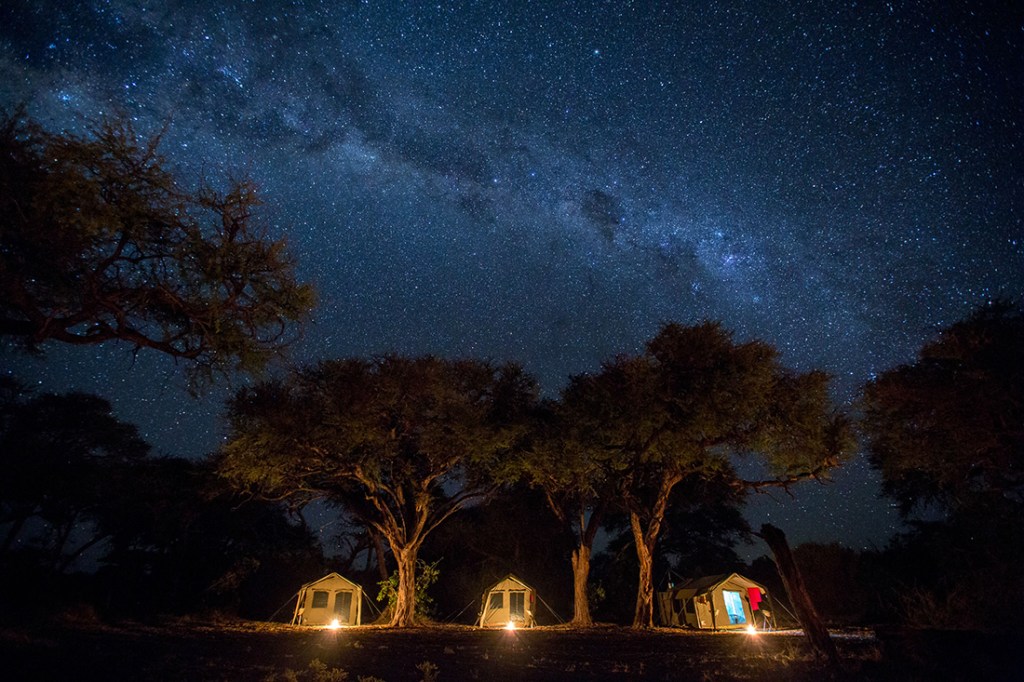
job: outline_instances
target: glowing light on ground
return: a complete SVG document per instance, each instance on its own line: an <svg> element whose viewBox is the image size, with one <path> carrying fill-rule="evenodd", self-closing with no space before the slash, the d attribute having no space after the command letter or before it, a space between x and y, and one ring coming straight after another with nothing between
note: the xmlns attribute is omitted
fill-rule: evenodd
<svg viewBox="0 0 1024 682"><path fill-rule="evenodd" d="M328 624L328 628L333 629L338 629L341 627L340 623L338 619L333 619L329 625Z"/></svg>
<svg viewBox="0 0 1024 682"><path fill-rule="evenodd" d="M512 621L508 621L508 622L503 629L511 631L516 629L516 624Z"/></svg>
<svg viewBox="0 0 1024 682"><path fill-rule="evenodd" d="M746 627L746 632L751 635L755 635L759 634L757 629L754 625L751 624Z"/></svg>

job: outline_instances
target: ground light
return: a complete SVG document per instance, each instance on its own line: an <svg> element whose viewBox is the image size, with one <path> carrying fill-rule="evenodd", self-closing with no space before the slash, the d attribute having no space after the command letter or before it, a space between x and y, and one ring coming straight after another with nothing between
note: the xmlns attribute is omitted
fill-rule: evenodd
<svg viewBox="0 0 1024 682"><path fill-rule="evenodd" d="M746 632L751 635L757 635L758 633L757 627L752 624L749 624L746 629Z"/></svg>
<svg viewBox="0 0 1024 682"><path fill-rule="evenodd" d="M328 626L329 629L333 629L334 630L338 629L342 626L341 625L338 619L333 619L329 625Z"/></svg>
<svg viewBox="0 0 1024 682"><path fill-rule="evenodd" d="M516 626L514 622L514 621L509 620L507 623L504 627L505 631L506 630L512 631L516 629Z"/></svg>

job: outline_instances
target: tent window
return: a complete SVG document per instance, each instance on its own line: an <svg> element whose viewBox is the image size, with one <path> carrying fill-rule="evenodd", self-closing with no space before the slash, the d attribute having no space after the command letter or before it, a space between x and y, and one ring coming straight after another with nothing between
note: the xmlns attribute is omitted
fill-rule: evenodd
<svg viewBox="0 0 1024 682"><path fill-rule="evenodd" d="M740 593L736 591L723 590L723 595L724 601L730 624L741 624L746 623L746 619Z"/></svg>
<svg viewBox="0 0 1024 682"><path fill-rule="evenodd" d="M329 592L317 590L313 592L311 608L327 608L328 604Z"/></svg>
<svg viewBox="0 0 1024 682"><path fill-rule="evenodd" d="M490 596L489 604L488 609L502 609L504 606L503 593L499 592L493 592Z"/></svg>
<svg viewBox="0 0 1024 682"><path fill-rule="evenodd" d="M517 592L510 592L509 597L510 597L509 601L510 617L523 619L525 612L525 592L519 591Z"/></svg>
<svg viewBox="0 0 1024 682"><path fill-rule="evenodd" d="M340 591L335 593L335 602L334 611L336 616L341 623L349 623L352 603L352 592L348 591Z"/></svg>
<svg viewBox="0 0 1024 682"><path fill-rule="evenodd" d="M694 601L691 599L685 600L684 605L684 611L689 614L695 614L695 608Z"/></svg>

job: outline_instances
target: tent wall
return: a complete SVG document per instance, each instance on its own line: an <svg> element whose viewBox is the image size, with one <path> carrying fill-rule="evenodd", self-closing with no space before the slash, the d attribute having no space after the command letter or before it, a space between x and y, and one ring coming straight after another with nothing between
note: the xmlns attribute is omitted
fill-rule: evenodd
<svg viewBox="0 0 1024 682"><path fill-rule="evenodd" d="M536 596L534 590L511 575L491 587L484 593L478 625L482 627L504 627L511 621L520 627L531 627L535 624Z"/></svg>
<svg viewBox="0 0 1024 682"><path fill-rule="evenodd" d="M663 625L670 626L678 626L684 624L680 622L681 607L677 612L677 606L680 607L683 605L675 599L675 592L671 591L656 592L656 599L660 621Z"/></svg>
<svg viewBox="0 0 1024 682"><path fill-rule="evenodd" d="M726 630L731 629L744 629L752 624L762 628L766 626L765 618L770 614L770 600L766 590L761 585L735 573L725 576L702 578L691 581L675 589L658 594L663 624L671 626L685 626L700 629ZM763 597L758 609L752 608L750 590L755 588Z"/></svg>
<svg viewBox="0 0 1024 682"><path fill-rule="evenodd" d="M361 625L362 590L360 586L344 578L335 572L325 577L302 586L299 592L292 624L317 625L330 625L336 618L340 625Z"/></svg>
<svg viewBox="0 0 1024 682"><path fill-rule="evenodd" d="M715 629L715 620L711 602L708 598L708 595L695 595L692 599L692 605L693 613L687 615L687 625L701 629Z"/></svg>

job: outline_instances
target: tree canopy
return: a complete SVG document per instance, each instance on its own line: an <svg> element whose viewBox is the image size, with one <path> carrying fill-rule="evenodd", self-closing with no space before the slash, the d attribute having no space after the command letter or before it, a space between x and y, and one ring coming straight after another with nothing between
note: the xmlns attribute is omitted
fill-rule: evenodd
<svg viewBox="0 0 1024 682"><path fill-rule="evenodd" d="M158 153L160 136L140 141L128 120L105 121L85 136L49 132L19 113L0 116L0 336L32 350L51 340L80 345L118 341L185 359L192 379L230 370L257 371L290 341L292 324L305 316L314 302L310 285L299 282L283 241L269 238L253 213L260 202L252 182L235 180L222 192L204 183L188 189Z"/></svg>
<svg viewBox="0 0 1024 682"><path fill-rule="evenodd" d="M42 563L55 571L63 571L88 549L104 539L104 535L89 527L101 522L109 513L111 503L124 493L127 485L125 471L148 455L149 447L139 436L134 426L122 422L115 417L108 402L96 396L78 393L63 395L45 394L31 397L10 380L4 380L0 392L0 527L6 527L0 550L0 559L20 542L43 553Z"/></svg>
<svg viewBox="0 0 1024 682"><path fill-rule="evenodd" d="M1019 305L1002 302L979 309L967 318L941 331L937 339L924 345L914 362L899 366L880 375L864 387L862 429L867 438L870 460L882 475L884 490L898 500L905 515L934 502L951 511L983 501L1024 502L1024 313Z"/></svg>
<svg viewBox="0 0 1024 682"><path fill-rule="evenodd" d="M387 540L398 565L399 588L391 624L405 627L414 621L415 562L425 537L463 506L488 494L493 485L483 473L489 464L515 446L525 427L524 416L535 397L535 383L513 364L497 368L483 362L389 356L373 360L354 359L328 362L295 372L284 380L265 383L239 391L230 404L231 435L222 455L221 472L237 485L265 498L288 500L299 506L317 498L338 503Z"/></svg>

